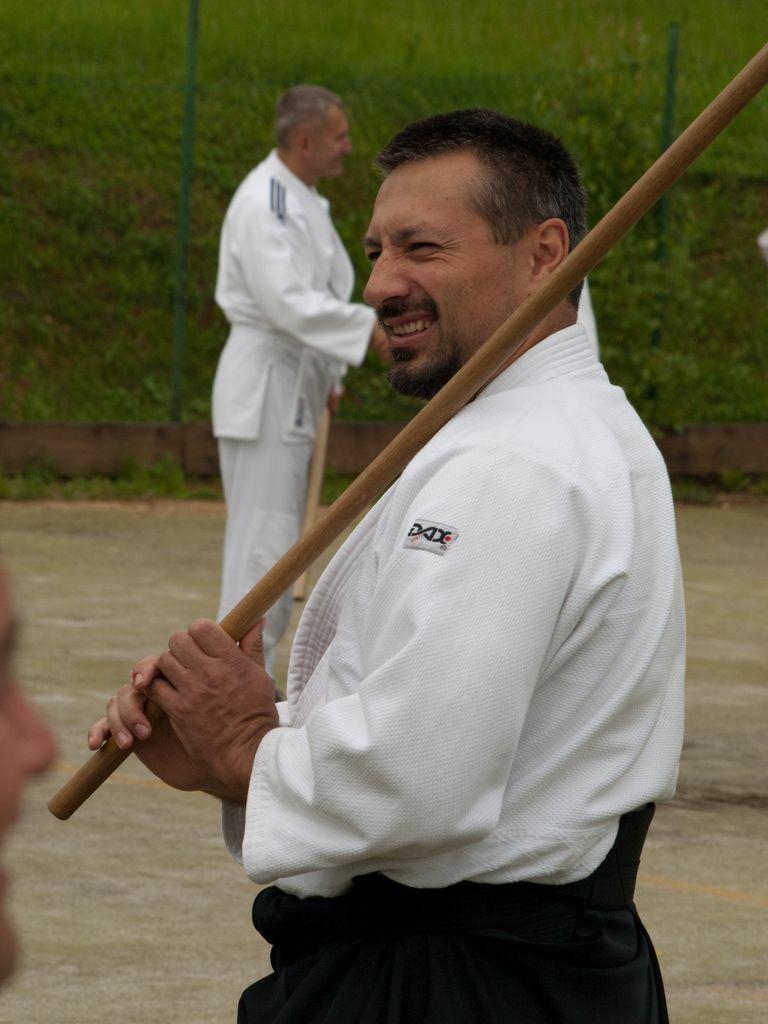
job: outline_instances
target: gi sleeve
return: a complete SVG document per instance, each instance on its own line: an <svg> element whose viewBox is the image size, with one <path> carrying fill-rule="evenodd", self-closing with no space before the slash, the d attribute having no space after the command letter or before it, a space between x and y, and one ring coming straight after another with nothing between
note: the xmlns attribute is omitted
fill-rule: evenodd
<svg viewBox="0 0 768 1024"><path fill-rule="evenodd" d="M362 304L346 302L334 296L331 291L314 286L313 247L308 225L300 213L292 213L284 219L254 203L240 211L233 239L234 251L251 298L268 325L298 341L344 363L360 366L364 358L375 319L373 310Z"/></svg>
<svg viewBox="0 0 768 1024"><path fill-rule="evenodd" d="M415 858L463 846L487 836L497 825L528 704L546 663L581 544L580 506L573 487L553 470L520 454L476 448L451 458L429 475L394 522L381 524L379 565L374 585L357 620L365 674L356 692L318 707L302 728L277 728L266 736L255 758L243 837L243 864L255 882L361 861ZM403 545L413 522L427 519L450 526L458 535L444 554Z"/></svg>

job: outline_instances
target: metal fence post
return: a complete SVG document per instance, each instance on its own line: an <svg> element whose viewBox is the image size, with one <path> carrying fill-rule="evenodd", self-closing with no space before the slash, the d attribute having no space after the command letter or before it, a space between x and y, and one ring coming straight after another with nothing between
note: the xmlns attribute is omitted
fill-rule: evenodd
<svg viewBox="0 0 768 1024"><path fill-rule="evenodd" d="M187 52L185 97L183 121L177 253L173 305L173 352L170 417L173 422L181 421L181 399L183 371L186 343L187 295L187 270L191 184L193 167L197 42L199 23L199 0L190 0L187 27Z"/></svg>
<svg viewBox="0 0 768 1024"><path fill-rule="evenodd" d="M673 141L677 74L677 61L679 45L679 23L671 23L668 27L668 40L665 97L660 145L660 152L663 153ZM668 260L669 192L665 192L658 203L658 259L663 268ZM665 297L662 284L662 291L659 297L659 322L653 331L651 341L653 347L660 347L662 334L661 323L665 301Z"/></svg>

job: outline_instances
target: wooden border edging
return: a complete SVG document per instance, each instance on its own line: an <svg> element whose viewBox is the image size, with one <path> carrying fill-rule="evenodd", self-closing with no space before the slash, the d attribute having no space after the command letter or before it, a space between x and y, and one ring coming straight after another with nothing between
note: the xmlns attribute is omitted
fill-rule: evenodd
<svg viewBox="0 0 768 1024"><path fill-rule="evenodd" d="M149 465L162 456L170 456L191 476L215 476L218 472L217 446L207 423L168 424L136 423L0 423L0 471L7 474L19 473L37 464L48 465L63 477L96 474L109 476L118 474L128 461ZM737 470L750 474L768 474L768 422L714 425L693 425L677 433L667 433L658 442L671 475L712 478L723 472ZM403 422L352 422L338 421L332 424L327 461L328 470L355 475L367 466L404 426Z"/></svg>
<svg viewBox="0 0 768 1024"><path fill-rule="evenodd" d="M763 475L768 473L768 423L739 423L735 424L702 424L689 426L679 433L667 433L658 442L671 476L683 476L707 478L716 477L723 472L737 470L749 474Z"/></svg>
<svg viewBox="0 0 768 1024"><path fill-rule="evenodd" d="M64 477L93 474L111 476L118 475L127 463L151 464L163 456L170 456L191 476L205 477L218 475L218 459L216 443L208 423L163 424L149 423L28 423L0 422L0 471L7 474L22 472L36 465L48 466ZM339 421L332 425L327 462L327 468L340 473L357 474L372 461L403 427L403 422L364 422L356 423Z"/></svg>

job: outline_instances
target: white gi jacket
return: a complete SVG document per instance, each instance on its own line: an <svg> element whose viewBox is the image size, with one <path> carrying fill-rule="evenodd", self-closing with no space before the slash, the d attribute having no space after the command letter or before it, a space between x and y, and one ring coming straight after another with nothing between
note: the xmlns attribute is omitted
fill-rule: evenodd
<svg viewBox="0 0 768 1024"><path fill-rule="evenodd" d="M591 300L588 280L584 279L583 285L579 301L577 313L577 322L581 324L585 329L586 335L596 359L600 359L598 332L596 320Z"/></svg>
<svg viewBox="0 0 768 1024"><path fill-rule="evenodd" d="M267 384L280 388L286 438L313 437L331 385L341 379L347 364L359 365L365 356L375 316L367 306L348 302L353 288L353 267L331 220L328 201L294 175L273 152L244 179L228 207L221 235L216 298L232 328L217 368L213 392L213 432L218 438L257 439ZM270 369L276 364L289 369L270 382Z"/></svg>
<svg viewBox="0 0 768 1024"><path fill-rule="evenodd" d="M523 879L558 884L586 877L608 853L622 813L673 794L683 735L684 607L672 501L663 458L620 388L611 385L578 324L546 338L495 379L430 441L342 546L312 593L293 643L287 702L279 706L281 725L266 735L255 757L246 809L224 806L224 831L230 849L257 883L277 879L282 890L302 896L340 894L355 875L378 871L413 887L443 887L462 880L499 883Z"/></svg>

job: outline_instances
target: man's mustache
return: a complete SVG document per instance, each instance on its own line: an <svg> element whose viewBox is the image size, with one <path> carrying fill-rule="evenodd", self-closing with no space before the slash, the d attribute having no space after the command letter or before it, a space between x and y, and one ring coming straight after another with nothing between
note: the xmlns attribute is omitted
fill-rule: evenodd
<svg viewBox="0 0 768 1024"><path fill-rule="evenodd" d="M437 318L437 307L435 302L427 297L417 302L411 300L399 299L389 299L376 308L376 315L380 322L409 314L420 314Z"/></svg>

